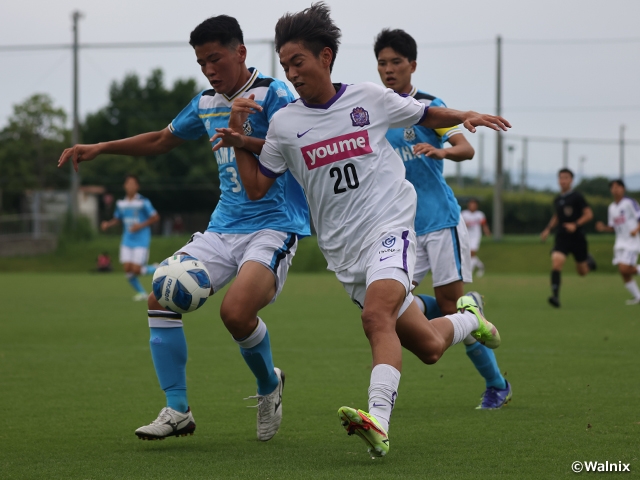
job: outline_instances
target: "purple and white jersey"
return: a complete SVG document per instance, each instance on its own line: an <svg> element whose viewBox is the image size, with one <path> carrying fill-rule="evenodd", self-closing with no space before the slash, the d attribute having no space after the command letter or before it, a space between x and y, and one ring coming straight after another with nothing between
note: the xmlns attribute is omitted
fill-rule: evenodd
<svg viewBox="0 0 640 480"><path fill-rule="evenodd" d="M624 197L619 203L613 202L608 206L608 226L615 228L616 239L614 249L623 249L636 251L640 251L640 234L631 237L630 232L634 230L638 227L638 222L640 219L640 207L636 201L628 197Z"/></svg>
<svg viewBox="0 0 640 480"><path fill-rule="evenodd" d="M264 175L275 177L289 170L305 191L318 236L318 243L327 261L330 270L342 271L355 263L361 250L365 249L386 232L396 228L413 229L416 207L416 194L412 184L405 179L405 168L403 162L386 139L387 129L409 126L419 123L426 114L428 107L411 97L404 97L371 82L355 85L335 85L337 94L324 105L309 105L300 99L288 105L273 116L260 158L260 168Z"/></svg>
<svg viewBox="0 0 640 480"><path fill-rule="evenodd" d="M482 236L482 227L486 222L486 218L483 212L477 210L473 212L467 209L466 209L461 212L461 215L466 225L468 231L470 243L473 244L479 244Z"/></svg>

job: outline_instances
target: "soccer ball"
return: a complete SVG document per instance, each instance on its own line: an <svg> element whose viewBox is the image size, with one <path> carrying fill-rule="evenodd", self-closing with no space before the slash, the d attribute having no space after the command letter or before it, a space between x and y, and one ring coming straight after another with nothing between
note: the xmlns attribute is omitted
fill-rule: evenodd
<svg viewBox="0 0 640 480"><path fill-rule="evenodd" d="M210 294L211 284L209 275L205 267L197 258L187 255L175 255L163 261L158 267L153 276L153 293L157 301L165 308L177 313L186 313L194 311L203 305Z"/></svg>

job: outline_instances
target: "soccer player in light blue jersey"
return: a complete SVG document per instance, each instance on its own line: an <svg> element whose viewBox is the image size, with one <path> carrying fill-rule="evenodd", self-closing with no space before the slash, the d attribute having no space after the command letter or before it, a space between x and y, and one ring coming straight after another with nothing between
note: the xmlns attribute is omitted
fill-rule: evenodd
<svg viewBox="0 0 640 480"><path fill-rule="evenodd" d="M148 265L149 249L151 238L151 225L159 221L160 217L148 199L138 193L139 189L139 179L134 175L127 175L124 182L125 198L117 201L113 219L101 222L101 230L105 231L118 223L123 223L123 230L120 248L120 262L123 266L128 281L137 293L133 299L137 301L147 300L148 295L139 280L138 275L149 275L155 272L157 265Z"/></svg>
<svg viewBox="0 0 640 480"><path fill-rule="evenodd" d="M439 129L431 129L418 125L405 128L393 128L388 131L387 139L404 162L407 179L414 185L418 198L415 225L417 240L417 255L413 281L417 286L431 270L435 297L424 295L415 295L415 301L428 318L432 319L456 312L456 301L463 295L464 283L472 282L472 275L469 238L465 224L460 214L460 208L451 188L447 185L443 175L443 159L462 161L472 158L475 152L458 127ZM418 90L411 84L411 78L416 69L417 47L415 40L403 30L384 29L375 39L374 50L378 64L378 72L384 85L402 95L410 96L429 106L445 106L443 100ZM469 336L464 340L467 354L478 371L485 378L486 388L478 409L498 409L511 399L511 386L501 374L493 351ZM482 297L475 292L470 293L482 307ZM452 146L444 149L447 142Z"/></svg>
<svg viewBox="0 0 640 480"><path fill-rule="evenodd" d="M267 441L276 434L282 419L282 395L285 375L273 365L269 334L266 325L257 315L260 310L276 299L282 289L300 238L310 234L308 206L303 191L290 174L282 175L262 200L251 202L239 176L233 148L216 148L215 157L218 164L221 195L205 233L195 233L191 240L177 252L193 256L205 264L210 275L214 292L220 290L235 277L222 302L220 316L239 347L243 358L257 380L257 435L259 440ZM263 75L245 64L247 51L237 19L222 14L206 20L195 28L189 37L198 63L213 88L199 93L165 129L121 140L91 145L78 145L63 152L59 165L71 159L76 169L78 162L90 160L103 153L143 156L165 153L186 141L216 134L214 129L228 125L232 102L237 98L252 97L263 109L243 124L249 142L247 148L256 154L260 152L271 117L294 98L283 82ZM155 369L167 402L155 421L135 431L140 439L159 439L190 434L195 430L195 423L187 401L186 386L187 347L183 327L182 315L163 309L151 294L148 300L148 319L151 332L150 345Z"/></svg>

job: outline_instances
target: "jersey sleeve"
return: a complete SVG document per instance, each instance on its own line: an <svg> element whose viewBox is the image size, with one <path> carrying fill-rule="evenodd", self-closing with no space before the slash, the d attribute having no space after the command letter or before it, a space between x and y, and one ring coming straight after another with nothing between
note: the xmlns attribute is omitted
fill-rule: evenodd
<svg viewBox="0 0 640 480"><path fill-rule="evenodd" d="M437 135L441 138L443 142L447 142L454 135L463 133L459 126L453 126L455 127L442 128L434 129ZM435 98L431 103L431 106L438 107L442 107L446 108L445 102L439 98Z"/></svg>
<svg viewBox="0 0 640 480"><path fill-rule="evenodd" d="M259 168L262 174L270 178L276 178L285 173L288 167L280 149L275 127L275 122L271 122L269 127L261 153L258 158Z"/></svg>
<svg viewBox="0 0 640 480"><path fill-rule="evenodd" d="M204 135L208 133L201 118L198 113L198 106L201 95L198 95L176 116L168 126L171 133L184 140L194 140Z"/></svg>
<svg viewBox="0 0 640 480"><path fill-rule="evenodd" d="M284 82L275 81L270 84L268 92L263 103L263 111L266 115L266 116L269 123L275 113L288 104L295 100L292 94Z"/></svg>
<svg viewBox="0 0 640 480"><path fill-rule="evenodd" d="M384 107L388 116L389 128L396 128L407 127L418 124L422 121L426 114L428 107L424 104L411 97L403 96L398 94L391 89L385 89L379 86L383 99Z"/></svg>
<svg viewBox="0 0 640 480"><path fill-rule="evenodd" d="M157 214L157 212L151 203L149 199L144 199L143 209L148 218L156 214Z"/></svg>
<svg viewBox="0 0 640 480"><path fill-rule="evenodd" d="M631 207L631 210L633 214L633 218L634 218L639 221L640 221L640 205L635 199L629 198Z"/></svg>
<svg viewBox="0 0 640 480"><path fill-rule="evenodd" d="M579 193L578 196L577 203L576 207L577 206L581 213L581 215L585 208L589 207L589 205L586 199L583 194Z"/></svg>

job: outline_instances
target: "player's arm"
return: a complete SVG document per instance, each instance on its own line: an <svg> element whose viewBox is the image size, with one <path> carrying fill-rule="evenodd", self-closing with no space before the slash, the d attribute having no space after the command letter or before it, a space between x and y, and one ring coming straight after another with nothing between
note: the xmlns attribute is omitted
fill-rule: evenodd
<svg viewBox="0 0 640 480"><path fill-rule="evenodd" d="M482 224L482 228L485 236L491 236L491 232L487 222L486 219L484 219Z"/></svg>
<svg viewBox="0 0 640 480"><path fill-rule="evenodd" d="M157 155L166 153L185 142L186 141L175 135L170 132L169 127L159 131L145 133L124 139L94 144L79 144L64 150L58 162L58 167L62 166L70 160L72 161L74 169L78 172L78 163L85 161L89 161L102 154L114 154L119 155L142 156Z"/></svg>
<svg viewBox="0 0 640 480"><path fill-rule="evenodd" d="M558 219L557 214L554 214L549 222L547 226L542 232L540 236L542 241L544 242L547 238L552 229L556 227L558 224Z"/></svg>
<svg viewBox="0 0 640 480"><path fill-rule="evenodd" d="M573 223L566 223L562 226L570 233L573 233L580 227L591 221L593 218L593 213L592 209L588 206L583 208L581 217Z"/></svg>
<svg viewBox="0 0 640 480"><path fill-rule="evenodd" d="M420 143L414 146L413 151L415 155L424 154L424 155L434 159L448 159L458 162L472 159L475 153L474 149L465 137L460 133L451 136L447 141L450 143L451 147L439 149L428 143Z"/></svg>
<svg viewBox="0 0 640 480"><path fill-rule="evenodd" d="M614 228L605 224L601 221L597 221L595 225L596 230L599 232L615 232Z"/></svg>
<svg viewBox="0 0 640 480"><path fill-rule="evenodd" d="M455 126L461 124L470 132L475 133L476 127L483 126L498 131L500 130L505 131L512 126L507 120L502 117L470 111L464 112L452 109L441 107L429 107L425 112L425 114L419 125L431 129L446 128Z"/></svg>
<svg viewBox="0 0 640 480"><path fill-rule="evenodd" d="M155 212L148 218L148 219L142 222L134 224L129 227L129 232L134 233L153 224L158 222L160 219L159 213Z"/></svg>
<svg viewBox="0 0 640 480"><path fill-rule="evenodd" d="M115 217L110 220L104 221L102 221L100 227L102 231L105 231L121 222L118 218Z"/></svg>

